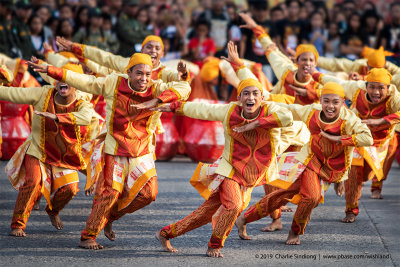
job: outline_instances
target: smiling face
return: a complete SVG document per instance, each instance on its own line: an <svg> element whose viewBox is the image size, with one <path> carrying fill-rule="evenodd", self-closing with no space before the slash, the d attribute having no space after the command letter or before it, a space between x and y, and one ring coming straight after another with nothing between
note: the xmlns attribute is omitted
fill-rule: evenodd
<svg viewBox="0 0 400 267"><path fill-rule="evenodd" d="M313 68L315 68L316 64L315 57L313 53L309 52L304 52L299 55L296 61L296 62L298 66L298 73L304 76L310 76L312 73Z"/></svg>
<svg viewBox="0 0 400 267"><path fill-rule="evenodd" d="M367 82L366 88L367 90L367 94L369 99L373 104L377 104L381 102L386 99L388 92L389 86L379 82Z"/></svg>
<svg viewBox="0 0 400 267"><path fill-rule="evenodd" d="M144 64L138 64L133 67L127 71L127 72L130 82L131 87L137 91L142 91L146 90L151 79L151 76L152 70L151 66Z"/></svg>
<svg viewBox="0 0 400 267"><path fill-rule="evenodd" d="M67 84L57 81L55 87L56 90L59 95L64 98L67 98L71 96L75 93L75 88L73 87L71 87Z"/></svg>
<svg viewBox="0 0 400 267"><path fill-rule="evenodd" d="M322 108L323 116L323 120L326 120L326 122L331 122L336 120L339 116L340 111L342 107L343 107L345 103L344 99L339 96L335 94L325 94L321 96L320 101Z"/></svg>
<svg viewBox="0 0 400 267"><path fill-rule="evenodd" d="M246 119L252 119L256 118L259 112L263 98L263 96L259 88L258 88L254 86L251 86L244 88L238 97L238 101L242 104L243 110L243 114Z"/></svg>
<svg viewBox="0 0 400 267"><path fill-rule="evenodd" d="M153 67L157 67L161 58L164 54L164 51L162 50L162 46L159 42L155 41L149 41L142 47L141 52L142 53L150 55L152 61Z"/></svg>

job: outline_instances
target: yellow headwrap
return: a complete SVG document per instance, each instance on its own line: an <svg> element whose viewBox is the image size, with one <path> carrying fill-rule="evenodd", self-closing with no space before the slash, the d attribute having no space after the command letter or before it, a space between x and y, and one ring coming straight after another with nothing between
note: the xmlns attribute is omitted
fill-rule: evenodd
<svg viewBox="0 0 400 267"><path fill-rule="evenodd" d="M314 45L308 44L301 44L297 46L296 51L296 59L303 53L307 52L311 52L315 57L315 61L317 61L319 56L319 54L317 50Z"/></svg>
<svg viewBox="0 0 400 267"><path fill-rule="evenodd" d="M142 43L142 47L144 47L147 42L151 41L155 41L160 43L163 51L164 51L164 47L162 39L158 36L152 35L150 35L146 37Z"/></svg>
<svg viewBox="0 0 400 267"><path fill-rule="evenodd" d="M209 57L204 60L204 63L200 71L200 75L203 81L208 82L209 82L218 77L219 76L220 68L219 70L220 59L212 57Z"/></svg>
<svg viewBox="0 0 400 267"><path fill-rule="evenodd" d="M386 85L390 85L392 79L392 75L384 68L372 68L368 73L366 79L367 82L377 82L382 83Z"/></svg>
<svg viewBox="0 0 400 267"><path fill-rule="evenodd" d="M385 67L386 60L385 57L387 55L393 54L389 52L385 53L385 52L382 46L377 50L373 49L370 49L370 51L366 56L368 65L371 67L376 68L381 68Z"/></svg>
<svg viewBox="0 0 400 267"><path fill-rule="evenodd" d="M261 92L262 94L263 92L263 88L260 82L259 81L252 78L247 78L249 79L245 79L240 82L237 88L237 94L240 95L243 89L248 88L246 87L254 86L258 88Z"/></svg>
<svg viewBox="0 0 400 267"><path fill-rule="evenodd" d="M344 89L340 84L333 82L327 82L323 87L321 90L321 95L330 94L335 94L343 98L345 98L345 93Z"/></svg>
<svg viewBox="0 0 400 267"><path fill-rule="evenodd" d="M126 65L125 73L129 69L136 65L141 64L149 65L152 69L153 67L151 59L151 58L149 55L141 53L136 53L132 55L127 66Z"/></svg>

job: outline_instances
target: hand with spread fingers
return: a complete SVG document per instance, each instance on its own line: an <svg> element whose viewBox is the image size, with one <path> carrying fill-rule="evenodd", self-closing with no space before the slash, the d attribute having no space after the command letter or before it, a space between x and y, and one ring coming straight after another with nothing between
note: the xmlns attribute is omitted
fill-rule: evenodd
<svg viewBox="0 0 400 267"><path fill-rule="evenodd" d="M228 54L228 58L224 57L220 57L225 60L226 60L232 64L236 65L239 67L244 66L243 60L240 59L237 47L234 43L233 41L229 41L227 45Z"/></svg>
<svg viewBox="0 0 400 267"><path fill-rule="evenodd" d="M63 37L57 36L56 39L56 43L59 48L60 51L71 52L72 50L72 46L73 42L68 40Z"/></svg>
<svg viewBox="0 0 400 267"><path fill-rule="evenodd" d="M131 104L131 107L141 110L142 109L150 109L156 107L160 102L161 104L161 100L157 98L141 103L137 104Z"/></svg>
<svg viewBox="0 0 400 267"><path fill-rule="evenodd" d="M252 122L239 127L237 127L233 128L233 131L238 133L247 132L245 131L250 131L258 127L259 126L259 122L260 121L256 120Z"/></svg>
<svg viewBox="0 0 400 267"><path fill-rule="evenodd" d="M338 136L332 135L322 130L321 131L321 135L331 141L337 144L341 144L341 136Z"/></svg>
<svg viewBox="0 0 400 267"><path fill-rule="evenodd" d="M48 71L48 66L44 65L38 64L40 62L36 59L38 58L34 58L32 59L37 61L36 62L35 64L33 61L27 61L28 66L32 68L33 70L34 71L40 73L47 73Z"/></svg>
<svg viewBox="0 0 400 267"><path fill-rule="evenodd" d="M186 65L183 61L179 61L178 65L177 66L178 76L180 80L185 81L187 79L188 75L188 70Z"/></svg>
<svg viewBox="0 0 400 267"><path fill-rule="evenodd" d="M35 114L42 117L48 118L54 120L58 121L57 120L57 116L56 115L52 113L46 112L36 111L35 109L34 114Z"/></svg>
<svg viewBox="0 0 400 267"><path fill-rule="evenodd" d="M252 29L257 27L258 26L257 24L250 15L250 14L245 13L241 12L243 13L238 13L238 14L242 19L245 23L245 25L240 25L240 28L246 28L252 30Z"/></svg>
<svg viewBox="0 0 400 267"><path fill-rule="evenodd" d="M349 80L353 80L355 81L362 80L362 76L358 73L356 72L350 72L349 75Z"/></svg>
<svg viewBox="0 0 400 267"><path fill-rule="evenodd" d="M171 107L170 103L162 105L149 109L153 111L166 112L173 112Z"/></svg>

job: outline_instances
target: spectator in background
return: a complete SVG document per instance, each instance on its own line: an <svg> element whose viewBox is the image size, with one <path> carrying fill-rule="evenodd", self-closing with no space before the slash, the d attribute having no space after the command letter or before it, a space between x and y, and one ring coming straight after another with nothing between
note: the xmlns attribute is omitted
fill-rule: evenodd
<svg viewBox="0 0 400 267"><path fill-rule="evenodd" d="M328 32L328 39L326 43L326 45L325 56L331 58L335 57L339 57L341 56L340 49L340 36L338 24L334 22L329 23Z"/></svg>
<svg viewBox="0 0 400 267"><path fill-rule="evenodd" d="M186 28L184 21L183 16L178 9L178 5L172 5L169 7L165 5L161 5L159 9L159 15L158 26L160 30L160 35L163 40L167 39L169 44L169 49L165 51L175 54L174 58L181 55L178 53L183 49L184 43L183 41L185 36Z"/></svg>
<svg viewBox="0 0 400 267"><path fill-rule="evenodd" d="M286 0L285 4L287 7L287 12L288 14L286 18L276 23L275 31L271 32L271 36L279 47L281 51L286 51L287 46L292 49L296 49L296 48L299 43L299 36L304 23L299 17L300 10L301 4L299 0Z"/></svg>
<svg viewBox="0 0 400 267"><path fill-rule="evenodd" d="M42 20L40 16L34 13L35 14L32 14L28 21L28 25L30 29L31 37L31 42L36 52L36 56L41 55L42 56L44 51L43 44L45 43L50 44L49 39L52 37L45 34L44 27Z"/></svg>
<svg viewBox="0 0 400 267"><path fill-rule="evenodd" d="M102 29L105 36L108 36L108 43L110 44L111 50L114 54L117 53L119 46L118 39L116 34L113 30L112 23L112 19L110 15L105 13L103 13L102 16L103 20Z"/></svg>
<svg viewBox="0 0 400 267"><path fill-rule="evenodd" d="M378 48L377 45L380 32L382 30L383 26L383 22L375 10L371 9L365 11L362 17L361 24L361 28L362 28L367 39L367 45L370 47L374 48Z"/></svg>
<svg viewBox="0 0 400 267"><path fill-rule="evenodd" d="M349 20L350 22L350 17L353 13L357 11L356 3L352 0L345 0L341 5L341 12L343 12L346 18L347 23Z"/></svg>
<svg viewBox="0 0 400 267"><path fill-rule="evenodd" d="M152 4L151 5L147 5L146 7L149 19L148 24L148 29L153 31L155 35L159 36L160 34L160 30L157 24L158 12L157 6Z"/></svg>
<svg viewBox="0 0 400 267"><path fill-rule="evenodd" d="M136 17L136 20L143 25L145 25L147 29L149 29L148 22L149 24L149 19L148 12L146 8L146 7L143 6L138 9Z"/></svg>
<svg viewBox="0 0 400 267"><path fill-rule="evenodd" d="M327 41L328 36L328 32L324 27L324 23L322 14L318 11L314 11L309 15L310 21L309 19L309 24L303 28L302 33L302 43L306 43L313 44L316 48L318 52L320 55L324 55L325 48L325 44Z"/></svg>
<svg viewBox="0 0 400 267"><path fill-rule="evenodd" d="M43 24L43 28L44 36L49 39L51 39L54 37L53 34L52 30L47 26L47 24L52 16L50 7L46 5L39 5L34 11L34 13L38 15L41 19Z"/></svg>
<svg viewBox="0 0 400 267"><path fill-rule="evenodd" d="M355 12L349 17L348 25L347 29L342 36L341 41L340 50L343 55L349 59L353 60L359 58L364 47L367 43L367 39L361 27L361 17L359 13Z"/></svg>
<svg viewBox="0 0 400 267"><path fill-rule="evenodd" d="M237 45L238 45L242 37L240 26L242 22L238 14L237 6L233 3L228 3L226 6L227 12L229 16L230 20L230 22L228 26L228 40L232 41Z"/></svg>
<svg viewBox="0 0 400 267"><path fill-rule="evenodd" d="M400 2L393 2L390 6L390 19L391 23L384 26L384 27L380 36L379 41L379 45L377 46L383 46L385 50L386 50L397 53L400 52Z"/></svg>
<svg viewBox="0 0 400 267"><path fill-rule="evenodd" d="M112 27L115 28L117 24L119 15L120 15L122 8L123 1L121 0L106 0L106 5L108 8L107 12L111 17L111 19Z"/></svg>
<svg viewBox="0 0 400 267"><path fill-rule="evenodd" d="M22 58L26 60L30 60L31 56L34 54L35 50L31 42L30 35L30 31L29 27L27 23L30 16L32 12L32 7L28 0L21 0L16 3L16 8L15 12L16 16L13 18L12 25L13 32L17 35L19 48L22 54Z"/></svg>
<svg viewBox="0 0 400 267"><path fill-rule="evenodd" d="M324 1L314 1L315 11L317 11L322 15L323 25L324 28L327 29L330 22L329 13L329 12Z"/></svg>
<svg viewBox="0 0 400 267"><path fill-rule="evenodd" d="M277 22L284 19L285 18L283 9L278 5L279 6L276 6L271 9L270 10L270 17L271 23L275 24Z"/></svg>
<svg viewBox="0 0 400 267"><path fill-rule="evenodd" d="M246 59L259 63L263 64L263 72L271 82L274 77L271 67L270 67L264 50L261 44L258 40L251 29L242 28L242 39L240 43L239 56ZM272 23L268 19L268 2L265 0L249 0L248 2L249 10L253 18L257 24L263 27L266 33L268 33L271 31Z"/></svg>
<svg viewBox="0 0 400 267"><path fill-rule="evenodd" d="M74 28L74 33L78 32L78 31L86 29L88 22L88 15L89 7L85 5L83 5L79 7L77 12L76 15L75 23Z"/></svg>
<svg viewBox="0 0 400 267"><path fill-rule="evenodd" d="M115 53L116 51L116 47L117 42L108 33L103 31L102 27L103 23L103 18L101 12L99 8L93 8L89 10L89 21L88 25L85 30L81 30L76 33L73 38L73 41L79 43L88 45L95 46L103 50Z"/></svg>
<svg viewBox="0 0 400 267"><path fill-rule="evenodd" d="M145 37L149 35L153 34L153 31L147 30L145 25L142 24L136 20L136 14L139 8L139 0L125 0L123 9L124 13L120 17L116 28L117 36L119 40L119 54L125 57L130 57L133 53L141 51L141 44Z"/></svg>
<svg viewBox="0 0 400 267"><path fill-rule="evenodd" d="M8 56L13 58L16 57L22 57L22 53L18 47L19 40L17 35L13 32L11 27L12 25L12 10L13 6L12 1L4 1L4 0L0 2L0 53L6 54Z"/></svg>
<svg viewBox="0 0 400 267"><path fill-rule="evenodd" d="M61 4L58 10L59 10L59 19L70 19L72 23L74 22L73 19L73 12L72 7L68 4L63 4L62 6Z"/></svg>
<svg viewBox="0 0 400 267"><path fill-rule="evenodd" d="M69 19L62 19L61 21L60 19L56 32L56 36L59 36L71 41L73 40L73 26ZM54 38L52 41L52 49L57 52L58 51L58 47L56 44L56 42Z"/></svg>
<svg viewBox="0 0 400 267"><path fill-rule="evenodd" d="M201 68L203 64L203 60L208 56L212 56L216 53L216 49L214 41L209 37L210 25L208 21L202 20L198 20L195 26L195 37L191 38L188 45L189 56L189 60L196 64Z"/></svg>
<svg viewBox="0 0 400 267"><path fill-rule="evenodd" d="M226 46L228 39L228 28L230 20L228 14L225 9L225 0L213 0L211 4L211 8L204 11L199 17L199 19L205 20L209 21L211 25L210 30L210 36L214 41L216 45L217 51L216 57L226 54L224 50Z"/></svg>

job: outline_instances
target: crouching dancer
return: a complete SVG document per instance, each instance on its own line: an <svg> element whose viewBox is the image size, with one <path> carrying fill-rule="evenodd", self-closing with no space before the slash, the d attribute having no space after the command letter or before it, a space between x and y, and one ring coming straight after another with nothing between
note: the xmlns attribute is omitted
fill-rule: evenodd
<svg viewBox="0 0 400 267"><path fill-rule="evenodd" d="M190 87L187 81L164 83L160 80L151 82L152 66L151 58L148 54L135 53L131 58L125 70L126 74L118 74L114 73L104 77L97 78L93 76L74 73L51 66L47 67L31 63L36 71L46 73L52 78L68 83L85 92L104 96L107 108L107 133L102 149L94 151L92 158L100 155L101 167L94 170L98 176L95 194L92 210L86 224L86 228L82 231L79 246L88 249L103 249L102 245L98 244L95 240L104 227L104 233L112 242L115 238L115 234L112 230L112 222L120 218L127 213L132 213L148 205L155 200L157 193L157 176L154 163L155 132L161 113L149 109L160 103L175 101L187 98L190 92Z"/></svg>
<svg viewBox="0 0 400 267"><path fill-rule="evenodd" d="M268 178L276 174L276 159L275 152L278 142L279 134L274 133L274 128L292 126L292 116L289 111L271 102L263 102L262 86L248 68L244 68L239 58L232 58L233 47L232 43L228 47L231 62L238 62L234 66L241 81L237 89L238 95L238 102L232 102L228 104L187 103L177 102L155 108L159 111L172 111L192 118L222 122L224 128L225 146L223 153L213 177L214 181L219 181L219 186L213 190L203 204L191 214L179 221L161 229L156 235L165 250L169 252L178 252L170 244L169 240L211 222L214 214L218 211L212 235L208 244L207 255L211 257L223 257L220 251L233 226L236 219L244 207L244 195L255 186L265 184ZM202 174L211 172L196 170L195 175L201 176ZM253 78L243 79L243 74ZM204 164L202 168L215 165Z"/></svg>
<svg viewBox="0 0 400 267"><path fill-rule="evenodd" d="M295 158L305 166L304 170L289 188L275 191L265 196L238 218L236 225L239 230L239 235L247 236L245 225L260 219L266 216L276 209L292 200L298 203L286 244L291 245L300 245L299 235L304 234L305 227L310 218L311 213L321 200L321 183L338 183L348 178L348 171L351 165L354 147L367 146L372 145L373 141L371 133L367 126L351 111L346 108L344 100L345 94L343 87L336 83L326 83L321 91L320 104L315 104L303 106L295 104L289 105L279 104L288 108L293 114L294 119L303 121L307 126L311 134L310 142L304 146Z"/></svg>

